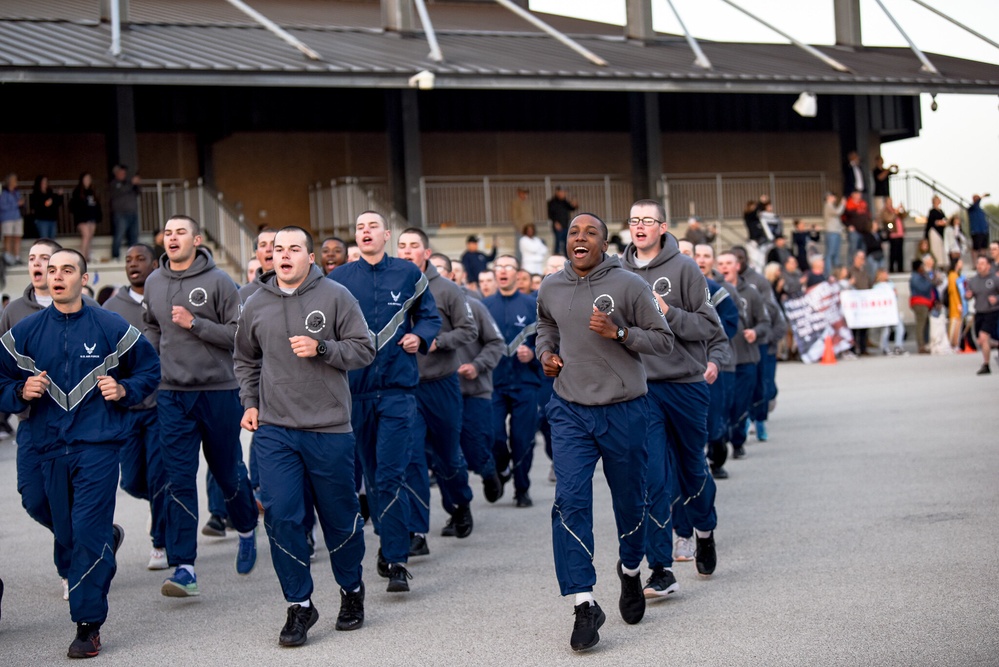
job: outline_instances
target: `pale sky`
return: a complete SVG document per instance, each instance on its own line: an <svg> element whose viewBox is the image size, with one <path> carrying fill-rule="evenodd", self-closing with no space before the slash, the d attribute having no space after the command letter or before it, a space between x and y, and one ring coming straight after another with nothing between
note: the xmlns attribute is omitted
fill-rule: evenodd
<svg viewBox="0 0 999 667"><path fill-rule="evenodd" d="M991 192L995 194L987 203L999 203L999 97L992 95L937 95L938 112L930 111L930 94L921 95L922 129L917 138L883 144L882 153L887 163L920 170L942 184L969 197L973 193ZM882 0L921 51L999 64L999 50L909 0ZM783 38L719 0L672 0L691 34L700 40L785 43ZM834 43L833 0L735 0L739 5L801 41L812 44ZM999 43L999 0L923 0L953 18ZM625 0L530 0L532 11L567 15L621 25L625 24ZM863 43L870 46L908 46L874 0L860 0ZM682 33L666 0L653 0L654 24L659 32ZM906 202L911 208L922 208L922 202Z"/></svg>

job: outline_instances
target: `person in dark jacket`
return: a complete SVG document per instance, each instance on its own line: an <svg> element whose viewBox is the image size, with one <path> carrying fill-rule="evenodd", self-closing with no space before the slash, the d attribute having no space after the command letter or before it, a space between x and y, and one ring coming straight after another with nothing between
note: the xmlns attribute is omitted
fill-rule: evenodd
<svg viewBox="0 0 999 667"><path fill-rule="evenodd" d="M112 260L118 260L121 244L124 239L127 248L138 242L139 222L139 201L141 193L140 187L141 179L137 173L129 178L127 165L117 164L112 169L113 177L109 185L109 206L112 222L112 243L111 248Z"/></svg>
<svg viewBox="0 0 999 667"><path fill-rule="evenodd" d="M69 205L76 227L81 237L81 252L90 262L91 256L91 244L96 231L96 226L102 219L102 212L99 198L93 186L93 179L90 173L86 172L80 175L79 182L72 192ZM159 254L154 254L159 260Z"/></svg>
<svg viewBox="0 0 999 667"><path fill-rule="evenodd" d="M335 628L343 631L361 628L364 620L364 589L361 564L364 553L363 521L355 489L354 472L355 443L351 425L351 404L347 372L370 364L376 351L358 302L343 286L327 280L315 261L313 238L300 227L284 227L274 236L274 271L262 275L260 288L247 300L241 313L235 341L234 362L244 411L241 426L254 433L267 532L272 544L271 557L286 600L290 603L285 624L278 638L281 646L297 646L307 642L307 633L320 616L311 599L313 588L304 515L311 512L301 488L310 486L342 601Z"/></svg>
<svg viewBox="0 0 999 667"><path fill-rule="evenodd" d="M548 217L552 225L554 240L552 255L566 255L566 239L570 218L573 212L577 210L578 205L576 201L569 198L565 189L556 185L553 198L547 202Z"/></svg>
<svg viewBox="0 0 999 667"><path fill-rule="evenodd" d="M29 206L35 218L35 227L39 238L55 238L57 233L58 211L62 204L62 189L53 190L46 175L38 175L35 179L33 190L29 198Z"/></svg>
<svg viewBox="0 0 999 667"><path fill-rule="evenodd" d="M608 232L605 223L593 214L582 213L569 224L567 243L569 258L563 270L542 281L538 299L538 329L536 353L546 375L555 377L554 394L546 409L552 432L556 490L552 513L554 562L561 595L575 597L575 620L569 646L578 652L596 646L605 615L591 594L597 578L593 564L592 481L595 465L601 459L613 500L619 546L617 573L622 585L619 608L626 623L636 624L644 617L645 603L639 569L645 552L645 534L647 522L646 481L648 458L646 439L649 414L646 377L641 355L668 355L673 349L673 335L648 283L624 269L617 257L607 256Z"/></svg>
<svg viewBox="0 0 999 667"><path fill-rule="evenodd" d="M52 513L55 537L72 553L69 570L69 601L72 620L77 623L76 635L68 650L69 658L86 658L96 656L101 648L100 629L108 614L108 593L116 568L115 552L124 534L112 524L119 471L119 450L131 435L131 417L125 409L140 402L154 390L159 380L159 364L154 350L141 333L118 315L83 303L82 291L88 280L86 261L76 250L59 250L49 258L47 284L54 303L48 308L23 320L0 338L5 354L0 352L0 410L18 413L31 406L31 445L41 460L42 474ZM65 341L59 345L50 344L54 340Z"/></svg>

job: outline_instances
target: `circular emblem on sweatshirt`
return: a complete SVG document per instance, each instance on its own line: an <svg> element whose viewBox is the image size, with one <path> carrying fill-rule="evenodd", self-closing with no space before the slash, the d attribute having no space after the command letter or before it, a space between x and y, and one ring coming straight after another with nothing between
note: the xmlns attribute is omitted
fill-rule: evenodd
<svg viewBox="0 0 999 667"><path fill-rule="evenodd" d="M601 294L594 300L593 305L596 309L605 314L609 315L613 313L615 308L614 298L607 294Z"/></svg>
<svg viewBox="0 0 999 667"><path fill-rule="evenodd" d="M985 281L985 288L991 290L994 286L994 282L991 278Z"/></svg>
<svg viewBox="0 0 999 667"><path fill-rule="evenodd" d="M195 287L189 294L189 303L196 307L204 306L207 302L208 298L207 291L201 287Z"/></svg>
<svg viewBox="0 0 999 667"><path fill-rule="evenodd" d="M313 333L320 333L325 328L326 322L326 316L322 311L314 310L308 314L305 321L305 325L308 332Z"/></svg>
<svg viewBox="0 0 999 667"><path fill-rule="evenodd" d="M664 276L657 279L653 284L653 289L659 296L664 297L670 293L672 288L670 279Z"/></svg>

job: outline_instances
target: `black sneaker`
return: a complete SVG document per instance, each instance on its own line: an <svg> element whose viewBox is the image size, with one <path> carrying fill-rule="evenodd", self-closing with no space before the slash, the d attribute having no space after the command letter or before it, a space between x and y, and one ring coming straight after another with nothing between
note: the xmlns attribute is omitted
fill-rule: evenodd
<svg viewBox="0 0 999 667"><path fill-rule="evenodd" d="M366 523L370 518L370 510L368 500L366 494L359 494L358 498L360 509L360 514Z"/></svg>
<svg viewBox="0 0 999 667"><path fill-rule="evenodd" d="M389 582L387 588L387 592L409 592L410 588L408 583L413 577L402 564L394 564L389 566Z"/></svg>
<svg viewBox="0 0 999 667"><path fill-rule="evenodd" d="M305 609L299 604L293 604L288 609L286 622L279 635L279 645L287 647L300 646L306 644L308 630L315 625L319 618L319 614L314 604Z"/></svg>
<svg viewBox="0 0 999 667"><path fill-rule="evenodd" d="M412 557L429 555L430 552L425 535L410 533L410 539L409 556Z"/></svg>
<svg viewBox="0 0 999 667"><path fill-rule="evenodd" d="M461 505L456 508L452 515L455 531L456 538L466 538L473 532L473 520L471 511L468 505Z"/></svg>
<svg viewBox="0 0 999 667"><path fill-rule="evenodd" d="M72 641L67 654L69 658L80 659L96 657L99 653L101 649L100 634L100 624L92 623L78 623L76 638Z"/></svg>
<svg viewBox="0 0 999 667"><path fill-rule="evenodd" d="M453 518L449 517L441 531L441 536L446 537L455 537L456 535Z"/></svg>
<svg viewBox="0 0 999 667"><path fill-rule="evenodd" d="M629 624L637 624L644 616L646 605L640 575L629 576L624 573L620 559L617 564L617 573L621 581L621 593L619 601L619 609L623 620Z"/></svg>
<svg viewBox="0 0 999 667"><path fill-rule="evenodd" d="M585 602L574 607L575 622L570 641L571 648L575 651L581 651L594 647L599 641L599 629L604 623L607 617L595 601L591 604Z"/></svg>
<svg viewBox="0 0 999 667"><path fill-rule="evenodd" d="M115 557L124 539L126 533L121 526L117 524L113 524L113 552Z"/></svg>
<svg viewBox="0 0 999 667"><path fill-rule="evenodd" d="M746 453L744 447L740 446L733 446L733 454L732 459L741 459L745 457Z"/></svg>
<svg viewBox="0 0 999 667"><path fill-rule="evenodd" d="M711 466L711 472L713 479L728 479L729 475L727 471L721 466L717 467Z"/></svg>
<svg viewBox="0 0 999 667"><path fill-rule="evenodd" d="M0 579L0 603L2 603L2 599L4 590L4 585L2 579ZM0 607L0 612L2 612L2 607ZM0 613L0 618L2 618L2 613Z"/></svg>
<svg viewBox="0 0 999 667"><path fill-rule="evenodd" d="M976 373L976 375L984 375L991 374L990 366L987 364L983 364L980 368Z"/></svg>
<svg viewBox="0 0 999 667"><path fill-rule="evenodd" d="M378 575L384 578L389 578L390 572L388 563L383 556L380 547L377 552L376 569Z"/></svg>
<svg viewBox="0 0 999 667"><path fill-rule="evenodd" d="M499 477L495 472L492 476L483 477L483 493L486 500L491 503L494 503L502 497L504 492L504 486Z"/></svg>
<svg viewBox="0 0 999 667"><path fill-rule="evenodd" d="M335 627L339 631L349 631L358 629L363 626L364 616L364 603L365 591L363 581L358 592L347 592L342 589L340 590L341 604Z"/></svg>
<svg viewBox="0 0 999 667"><path fill-rule="evenodd" d="M646 583L643 592L646 599L662 599L676 592L680 588L672 571L661 566L657 566L652 569L651 574Z"/></svg>
<svg viewBox="0 0 999 667"><path fill-rule="evenodd" d="M717 560L713 530L711 535L705 538L696 537L696 542L695 561L698 573L704 576L712 575L716 567Z"/></svg>
<svg viewBox="0 0 999 667"><path fill-rule="evenodd" d="M209 519L203 527L201 531L203 535L214 537L224 537L226 534L226 529L225 524L222 518L216 515L212 514Z"/></svg>
<svg viewBox="0 0 999 667"><path fill-rule="evenodd" d="M515 495L515 506L518 508L528 508L533 506L533 502L528 492L526 491L518 491Z"/></svg>

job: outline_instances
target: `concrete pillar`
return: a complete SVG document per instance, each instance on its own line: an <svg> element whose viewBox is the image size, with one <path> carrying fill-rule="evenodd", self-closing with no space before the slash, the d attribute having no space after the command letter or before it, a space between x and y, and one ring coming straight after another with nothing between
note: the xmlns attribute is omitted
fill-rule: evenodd
<svg viewBox="0 0 999 667"><path fill-rule="evenodd" d="M835 45L859 48L863 46L862 41L860 6L860 0L834 0Z"/></svg>
<svg viewBox="0 0 999 667"><path fill-rule="evenodd" d="M625 34L628 39L643 41L649 41L655 39L655 31L653 25L652 0L626 0L626 17Z"/></svg>
<svg viewBox="0 0 999 667"><path fill-rule="evenodd" d="M422 176L422 159L421 155L418 96L417 90L391 90L386 93L386 115L389 146L390 180L393 208L406 218L410 225L423 227L422 211L420 195L420 180Z"/></svg>
<svg viewBox="0 0 999 667"><path fill-rule="evenodd" d="M650 92L633 92L628 94L631 135L633 196L636 200L645 198L660 199L659 186L662 173L662 156L658 93Z"/></svg>
<svg viewBox="0 0 999 667"><path fill-rule="evenodd" d="M381 0L381 12L383 28L387 31L403 34L410 34L414 32L414 13L412 0Z"/></svg>
<svg viewBox="0 0 999 667"><path fill-rule="evenodd" d="M109 175L112 166L119 163L127 165L131 174L137 173L139 167L138 156L134 94L133 86L119 85L114 87L110 125L107 131L107 149L108 171Z"/></svg>

